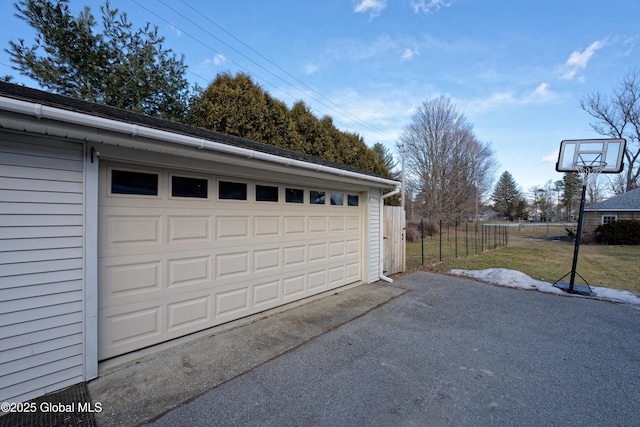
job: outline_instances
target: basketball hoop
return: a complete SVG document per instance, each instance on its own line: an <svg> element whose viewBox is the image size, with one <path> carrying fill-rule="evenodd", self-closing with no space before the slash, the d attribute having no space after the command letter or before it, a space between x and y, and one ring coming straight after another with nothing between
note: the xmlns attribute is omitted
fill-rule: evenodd
<svg viewBox="0 0 640 427"><path fill-rule="evenodd" d="M623 161L626 145L626 139L588 139L586 140L565 140L561 142L558 160L555 171L567 173L580 173L582 180L582 190L572 266L571 272L555 282L553 286L571 293L576 293L584 295L591 295L591 289L584 279L586 286L576 285L575 280L576 275L581 276L576 272L580 241L582 233L585 198L589 175L597 176L601 173L616 174L622 172L624 165ZM568 274L572 275L569 282L561 282Z"/></svg>

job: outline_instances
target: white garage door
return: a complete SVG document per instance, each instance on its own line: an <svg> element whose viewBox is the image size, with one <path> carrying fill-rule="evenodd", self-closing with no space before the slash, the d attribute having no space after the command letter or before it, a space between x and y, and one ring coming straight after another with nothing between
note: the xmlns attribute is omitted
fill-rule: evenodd
<svg viewBox="0 0 640 427"><path fill-rule="evenodd" d="M320 186L315 187L243 179L174 170L103 163L100 170L99 339L99 356L102 360L197 331L361 280L362 267L362 198L361 194Z"/></svg>

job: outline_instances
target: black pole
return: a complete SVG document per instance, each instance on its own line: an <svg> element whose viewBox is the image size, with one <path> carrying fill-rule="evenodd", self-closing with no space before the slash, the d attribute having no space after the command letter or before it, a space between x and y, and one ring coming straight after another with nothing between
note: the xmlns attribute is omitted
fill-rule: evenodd
<svg viewBox="0 0 640 427"><path fill-rule="evenodd" d="M569 286L569 293L574 293L574 284L575 280L579 248L581 238L583 221L584 207L585 198L586 192L586 178L583 182L578 222L577 233L574 250L574 254L573 258L572 267Z"/></svg>
<svg viewBox="0 0 640 427"><path fill-rule="evenodd" d="M457 220L454 224L455 224L454 232L455 246L455 257L457 260L458 256L458 228L459 224Z"/></svg>
<svg viewBox="0 0 640 427"><path fill-rule="evenodd" d="M465 222L465 239L466 255L468 258L469 254L469 237L468 222Z"/></svg>
<svg viewBox="0 0 640 427"><path fill-rule="evenodd" d="M440 257L440 261L442 261L442 220L440 220L439 223L439 247Z"/></svg>
<svg viewBox="0 0 640 427"><path fill-rule="evenodd" d="M422 243L421 247L422 253L422 266L424 266L424 218L421 218L421 239Z"/></svg>

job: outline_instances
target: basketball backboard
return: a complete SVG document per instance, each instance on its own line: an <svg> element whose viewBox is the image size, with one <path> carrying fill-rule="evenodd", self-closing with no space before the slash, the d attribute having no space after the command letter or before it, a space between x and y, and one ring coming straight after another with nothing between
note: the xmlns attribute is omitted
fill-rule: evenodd
<svg viewBox="0 0 640 427"><path fill-rule="evenodd" d="M588 139L586 140L565 140L561 142L558 160L556 164L556 171L561 172L580 172L579 168L591 167L598 168L600 173L620 173L624 166L623 162L626 143L626 139Z"/></svg>

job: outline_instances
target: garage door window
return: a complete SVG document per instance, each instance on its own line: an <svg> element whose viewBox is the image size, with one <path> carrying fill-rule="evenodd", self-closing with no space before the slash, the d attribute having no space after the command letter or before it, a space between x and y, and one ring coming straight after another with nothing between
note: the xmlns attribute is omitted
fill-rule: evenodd
<svg viewBox="0 0 640 427"><path fill-rule="evenodd" d="M359 206L359 199L358 195L348 195L348 206L352 206L355 207Z"/></svg>
<svg viewBox="0 0 640 427"><path fill-rule="evenodd" d="M266 202L278 202L279 198L279 187L262 185L256 185L256 192L255 196L257 201Z"/></svg>
<svg viewBox="0 0 640 427"><path fill-rule="evenodd" d="M311 190L310 193L310 203L313 204L320 205L324 205L325 203L325 192L323 191Z"/></svg>
<svg viewBox="0 0 640 427"><path fill-rule="evenodd" d="M297 203L301 204L304 203L304 189L285 188L285 199L286 203Z"/></svg>
<svg viewBox="0 0 640 427"><path fill-rule="evenodd" d="M342 193L331 193L330 197L330 201L331 205L338 206L343 206L344 202L344 194Z"/></svg>
<svg viewBox="0 0 640 427"><path fill-rule="evenodd" d="M111 170L111 194L147 195L156 196L158 195L158 184L159 178L158 174L119 170Z"/></svg>
<svg viewBox="0 0 640 427"><path fill-rule="evenodd" d="M232 200L247 200L247 184L243 183L224 181L219 181L219 199Z"/></svg>
<svg viewBox="0 0 640 427"><path fill-rule="evenodd" d="M201 198L206 199L208 196L208 180L206 179L177 176L172 176L172 197Z"/></svg>

